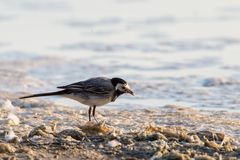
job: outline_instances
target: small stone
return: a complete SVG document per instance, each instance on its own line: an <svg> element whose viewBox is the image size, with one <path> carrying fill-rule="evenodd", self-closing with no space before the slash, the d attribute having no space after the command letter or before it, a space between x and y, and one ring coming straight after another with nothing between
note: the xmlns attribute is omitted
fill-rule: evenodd
<svg viewBox="0 0 240 160"><path fill-rule="evenodd" d="M30 148L24 147L18 150L19 153L26 153L30 155L34 155L34 153L32 149Z"/></svg>
<svg viewBox="0 0 240 160"><path fill-rule="evenodd" d="M116 140L111 140L113 141L109 141L107 144L107 146L112 147L110 148L115 148L115 147L123 145L118 141Z"/></svg>
<svg viewBox="0 0 240 160"><path fill-rule="evenodd" d="M16 160L16 157L4 157L1 159L6 160Z"/></svg>
<svg viewBox="0 0 240 160"><path fill-rule="evenodd" d="M215 150L215 151L219 151L222 147L222 146L218 144L214 141L209 141L204 135L204 139L205 143L204 141L205 145L206 146Z"/></svg>
<svg viewBox="0 0 240 160"><path fill-rule="evenodd" d="M167 154L162 157L164 159L169 159L184 160L190 160L191 159L188 155L180 153L177 151L173 151Z"/></svg>
<svg viewBox="0 0 240 160"><path fill-rule="evenodd" d="M16 157L11 157L10 160L17 160Z"/></svg>
<svg viewBox="0 0 240 160"><path fill-rule="evenodd" d="M11 113L9 113L7 117L7 123L10 125L19 125L20 124L20 120L19 119L15 114Z"/></svg>
<svg viewBox="0 0 240 160"><path fill-rule="evenodd" d="M36 135L38 136L47 137L48 135L48 133L46 133L46 126L45 125L41 125L36 127L28 134L29 139L30 138Z"/></svg>
<svg viewBox="0 0 240 160"><path fill-rule="evenodd" d="M207 155L201 155L199 156L194 157L195 159L196 160L214 160L216 159Z"/></svg>
<svg viewBox="0 0 240 160"><path fill-rule="evenodd" d="M11 101L7 99L1 106L1 108L7 111L11 111L15 108L14 107L11 102Z"/></svg>
<svg viewBox="0 0 240 160"><path fill-rule="evenodd" d="M163 155L162 152L158 151L149 159L152 160L160 159L162 156Z"/></svg>
<svg viewBox="0 0 240 160"><path fill-rule="evenodd" d="M12 145L5 143L0 143L0 153L14 153L16 151L15 147L12 146Z"/></svg>
<svg viewBox="0 0 240 160"><path fill-rule="evenodd" d="M7 130L9 131L5 131L5 133L4 137L5 141L10 142L16 143L20 141L19 139L15 134L13 130Z"/></svg>
<svg viewBox="0 0 240 160"><path fill-rule="evenodd" d="M101 149L105 148L104 147L103 144L100 144L99 147Z"/></svg>
<svg viewBox="0 0 240 160"><path fill-rule="evenodd" d="M80 131L72 129L67 129L65 130L64 130L58 133L57 136L60 137L65 137L69 136L74 139L77 140L84 140L82 139L86 138L85 132L84 134L82 131Z"/></svg>

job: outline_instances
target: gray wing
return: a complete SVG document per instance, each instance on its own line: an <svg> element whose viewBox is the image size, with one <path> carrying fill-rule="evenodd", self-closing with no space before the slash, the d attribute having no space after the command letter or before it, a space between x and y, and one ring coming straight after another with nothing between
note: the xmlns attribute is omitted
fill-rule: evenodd
<svg viewBox="0 0 240 160"><path fill-rule="evenodd" d="M60 86L56 88L59 88L74 92L89 92L95 94L107 95L111 94L114 90L114 86L112 84L110 79L109 78L101 77L95 77L97 78L92 78L85 81L82 81L75 83L64 86Z"/></svg>

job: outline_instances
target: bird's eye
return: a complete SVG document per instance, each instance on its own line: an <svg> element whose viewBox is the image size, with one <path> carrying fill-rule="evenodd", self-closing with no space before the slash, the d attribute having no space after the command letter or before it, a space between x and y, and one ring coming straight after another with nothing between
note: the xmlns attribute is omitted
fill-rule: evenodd
<svg viewBox="0 0 240 160"><path fill-rule="evenodd" d="M123 85L122 89L126 89L125 85L124 87Z"/></svg>

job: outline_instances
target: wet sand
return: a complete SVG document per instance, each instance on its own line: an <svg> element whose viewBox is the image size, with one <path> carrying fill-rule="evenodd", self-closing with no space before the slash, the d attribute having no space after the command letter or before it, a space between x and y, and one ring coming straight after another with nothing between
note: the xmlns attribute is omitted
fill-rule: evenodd
<svg viewBox="0 0 240 160"><path fill-rule="evenodd" d="M134 105L132 109L121 109L106 107L97 108L97 117L99 123L93 122L88 122L87 109L86 107L75 108L66 106L57 105L52 102L41 99L18 100L14 98L15 96L6 93L1 95L1 126L0 130L1 134L0 139L0 158L33 159L50 159L54 158L61 159L114 159L170 159L174 157L180 159L188 159L192 158L201 159L224 159L232 157L234 159L239 158L240 151L239 144L240 140L238 135L240 128L239 113L233 113L222 111L201 111L185 106L166 105L165 107L157 107L145 109L137 109ZM19 118L19 122L8 117L10 112ZM12 139L5 136L13 131L15 135ZM10 99L14 107L12 107L9 102L3 100L7 98Z"/></svg>

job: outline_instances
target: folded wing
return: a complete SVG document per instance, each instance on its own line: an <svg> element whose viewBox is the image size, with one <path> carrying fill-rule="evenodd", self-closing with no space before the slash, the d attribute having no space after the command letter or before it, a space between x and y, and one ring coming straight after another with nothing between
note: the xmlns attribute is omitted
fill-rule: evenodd
<svg viewBox="0 0 240 160"><path fill-rule="evenodd" d="M107 95L111 94L114 90L114 86L112 84L110 79L103 77L99 77L95 78L92 78L85 81L82 81L75 83L64 86L60 86L56 88L58 88L67 90L71 92L71 91L76 92L89 92L95 94Z"/></svg>

